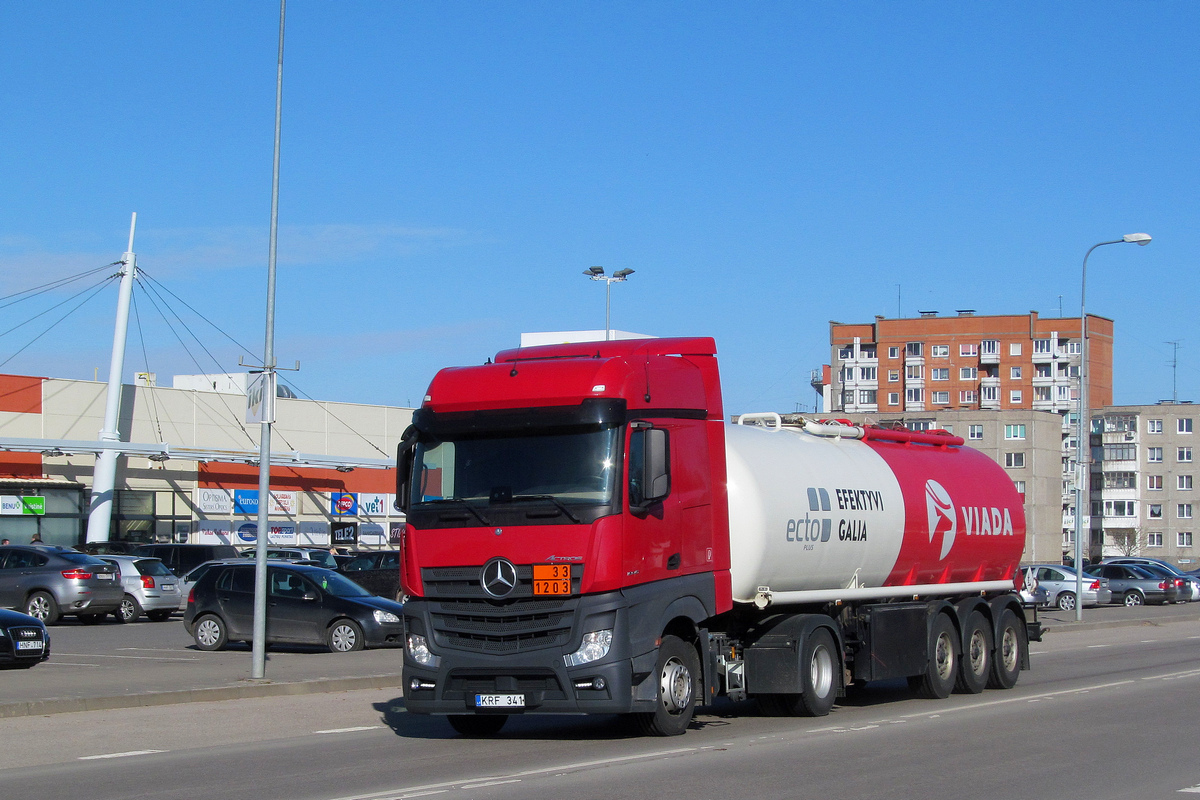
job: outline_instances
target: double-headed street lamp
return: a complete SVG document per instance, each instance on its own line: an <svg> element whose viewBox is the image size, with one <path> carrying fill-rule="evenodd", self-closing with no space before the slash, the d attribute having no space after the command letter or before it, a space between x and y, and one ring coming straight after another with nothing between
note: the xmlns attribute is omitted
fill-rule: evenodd
<svg viewBox="0 0 1200 800"><path fill-rule="evenodd" d="M1090 429L1088 396L1088 342L1085 304L1086 292L1086 271L1088 258L1094 250L1101 246L1122 243L1133 243L1143 247L1151 242L1151 236L1145 233L1126 234L1121 239L1097 243L1088 250L1083 260L1081 287L1081 350L1080 383L1078 397L1077 474L1075 496L1075 548L1074 567L1077 575L1075 613L1076 621L1082 621L1083 590L1082 537L1084 504L1087 503L1090 517ZM1090 543L1090 523L1088 533Z"/></svg>
<svg viewBox="0 0 1200 800"><path fill-rule="evenodd" d="M606 275L603 266L592 266L582 273L596 281L605 281L606 287L605 341L611 340L610 311L610 305L611 283L616 282L624 282L635 270L627 268L616 271L611 277Z"/></svg>

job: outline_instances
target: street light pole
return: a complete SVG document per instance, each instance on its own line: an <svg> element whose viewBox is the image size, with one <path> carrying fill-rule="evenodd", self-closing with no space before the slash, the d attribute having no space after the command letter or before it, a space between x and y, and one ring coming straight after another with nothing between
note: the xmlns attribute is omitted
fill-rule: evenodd
<svg viewBox="0 0 1200 800"><path fill-rule="evenodd" d="M591 279L597 281L605 281L606 285L605 341L611 340L610 309L611 285L614 282L624 282L635 270L627 268L616 271L611 277L606 276L602 266L593 266L582 272Z"/></svg>
<svg viewBox="0 0 1200 800"><path fill-rule="evenodd" d="M1078 393L1077 471L1075 497L1075 545L1074 568L1076 573L1075 614L1076 621L1082 621L1083 581L1082 551L1083 515L1084 503L1088 506L1090 519L1090 432L1088 393L1088 340L1085 304L1086 294L1086 274L1087 262L1092 252L1100 246L1123 243L1133 243L1144 246L1150 243L1151 237L1143 232L1125 235L1121 239L1097 243L1087 251L1083 260L1081 280L1081 348L1080 385ZM1090 523L1087 531L1090 539Z"/></svg>

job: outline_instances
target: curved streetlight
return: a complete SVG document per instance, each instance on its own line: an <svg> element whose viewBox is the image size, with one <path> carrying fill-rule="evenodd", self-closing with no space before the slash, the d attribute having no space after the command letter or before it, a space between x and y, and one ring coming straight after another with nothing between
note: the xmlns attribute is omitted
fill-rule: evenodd
<svg viewBox="0 0 1200 800"><path fill-rule="evenodd" d="M611 340L610 315L610 302L611 284L615 282L624 282L635 270L627 268L614 272L612 276L606 276L603 266L592 266L582 273L595 281L605 281L606 285L605 341Z"/></svg>
<svg viewBox="0 0 1200 800"><path fill-rule="evenodd" d="M1123 243L1132 243L1142 246L1149 244L1152 237L1144 232L1124 235L1121 239L1097 243L1087 251L1083 260L1081 284L1081 349L1080 386L1078 394L1077 473L1075 496L1075 546L1074 567L1077 575L1075 613L1076 621L1082 621L1083 581L1082 556L1082 526L1084 503L1087 502L1090 520L1090 427L1088 398L1088 348L1087 325L1085 306L1087 261L1092 252L1100 246ZM1090 527L1089 523L1089 542L1090 546Z"/></svg>

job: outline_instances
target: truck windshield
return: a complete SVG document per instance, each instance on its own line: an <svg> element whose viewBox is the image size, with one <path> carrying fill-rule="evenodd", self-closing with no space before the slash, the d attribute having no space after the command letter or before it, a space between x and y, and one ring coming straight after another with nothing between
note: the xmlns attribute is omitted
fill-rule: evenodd
<svg viewBox="0 0 1200 800"><path fill-rule="evenodd" d="M457 503L475 507L542 502L561 508L570 505L606 505L611 503L619 474L618 427L588 427L565 431L559 429L552 433L507 432L502 435L473 435L421 442L416 450L412 502L414 506Z"/></svg>

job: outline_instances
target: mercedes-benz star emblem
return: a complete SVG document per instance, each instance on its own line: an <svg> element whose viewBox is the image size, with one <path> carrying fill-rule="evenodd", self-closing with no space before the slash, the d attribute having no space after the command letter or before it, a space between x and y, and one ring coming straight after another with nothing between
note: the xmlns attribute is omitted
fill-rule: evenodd
<svg viewBox="0 0 1200 800"><path fill-rule="evenodd" d="M517 582L517 573L516 568L509 560L502 558L495 558L486 563L481 571L481 585L488 594L497 598L505 597L515 589Z"/></svg>

